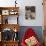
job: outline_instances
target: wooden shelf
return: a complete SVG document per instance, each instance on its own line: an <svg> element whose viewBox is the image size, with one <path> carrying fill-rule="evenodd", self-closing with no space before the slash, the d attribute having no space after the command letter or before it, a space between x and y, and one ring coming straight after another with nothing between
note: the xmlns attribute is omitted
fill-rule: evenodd
<svg viewBox="0 0 46 46"><path fill-rule="evenodd" d="M7 25L8 23L8 18L7 17L12 16L16 17L17 15L17 23L18 25L18 21L19 11L19 7L0 7L0 11L1 19L1 24L4 24L5 22L6 25L6 21L5 20L7 20ZM9 12L13 12L13 14L11 13ZM17 12L17 13L16 14L16 12ZM6 16L6 19L5 18ZM3 22L4 22L4 23L3 23Z"/></svg>
<svg viewBox="0 0 46 46"><path fill-rule="evenodd" d="M0 14L1 16L0 16L1 24L0 24L0 32L3 33L3 30L7 28L7 29L12 29L10 31L13 30L14 32L15 33L15 29L16 29L16 31L18 33L19 30L20 28L19 24L18 24L18 17L19 17L19 7L0 7ZM12 40L11 39L9 41L4 41L4 39L2 39L3 37L2 37L2 34L1 34L1 41L0 41L0 46L18 46L18 39L17 39L17 41L13 41L14 38L15 36L14 36ZM7 16L14 16L15 17L17 16L17 18L14 21L17 19L17 24L8 24L8 19L7 19ZM17 38L19 38L16 36ZM6 16L6 19L5 19ZM3 12L2 11L3 11ZM11 12L11 13L10 12ZM12 12L13 12L13 13ZM16 13L17 12L17 13ZM16 14L15 13L16 13ZM3 34L4 35L4 34ZM13 34L12 34L13 35ZM15 34L14 34L15 35ZM17 35L17 34L16 34ZM16 39L15 40L16 40Z"/></svg>
<svg viewBox="0 0 46 46"><path fill-rule="evenodd" d="M18 46L18 43L20 42L16 41L6 41L4 42L5 41L1 42L1 45L6 46Z"/></svg>
<svg viewBox="0 0 46 46"><path fill-rule="evenodd" d="M6 29L4 28L9 28L13 30L14 32L14 29L17 29L18 32L20 28L19 24L14 25L16 24L1 24L1 30Z"/></svg>
<svg viewBox="0 0 46 46"><path fill-rule="evenodd" d="M10 10L8 9L13 10L11 9L19 10L19 7L0 7L0 10L8 10L6 9Z"/></svg>

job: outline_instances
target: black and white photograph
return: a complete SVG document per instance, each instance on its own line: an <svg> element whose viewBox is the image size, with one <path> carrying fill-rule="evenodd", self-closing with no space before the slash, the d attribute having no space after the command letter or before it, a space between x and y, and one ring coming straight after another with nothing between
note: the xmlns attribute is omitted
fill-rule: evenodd
<svg viewBox="0 0 46 46"><path fill-rule="evenodd" d="M36 14L35 10L35 6L25 6L25 18L28 19L35 19Z"/></svg>

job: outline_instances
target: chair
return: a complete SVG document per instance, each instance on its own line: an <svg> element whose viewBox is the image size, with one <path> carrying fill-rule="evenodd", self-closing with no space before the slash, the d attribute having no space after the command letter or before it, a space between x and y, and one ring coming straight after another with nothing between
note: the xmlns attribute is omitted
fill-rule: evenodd
<svg viewBox="0 0 46 46"><path fill-rule="evenodd" d="M41 43L40 45L38 38L37 40L37 35L36 34L32 28L28 28L25 33L23 38L22 39L21 46L27 46L29 42L26 41L25 43L25 40L28 39L29 41L29 38L32 38L32 36L36 38L37 42L38 43L33 46L41 46ZM30 44L29 46L31 45L31 41ZM30 41L31 40L33 39L30 39Z"/></svg>

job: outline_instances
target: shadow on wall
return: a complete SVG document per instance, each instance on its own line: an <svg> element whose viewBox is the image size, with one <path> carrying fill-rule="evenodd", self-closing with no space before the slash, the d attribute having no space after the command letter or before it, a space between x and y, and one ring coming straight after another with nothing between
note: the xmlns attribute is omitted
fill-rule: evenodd
<svg viewBox="0 0 46 46"><path fill-rule="evenodd" d="M43 31L41 26L21 26L20 28L19 35L20 43L22 39L26 30L29 28L31 28L35 31L40 42L43 43Z"/></svg>

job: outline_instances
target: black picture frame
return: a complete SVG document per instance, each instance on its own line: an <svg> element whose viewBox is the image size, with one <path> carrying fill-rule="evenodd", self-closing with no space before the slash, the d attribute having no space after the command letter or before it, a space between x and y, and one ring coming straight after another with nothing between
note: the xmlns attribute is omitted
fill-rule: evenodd
<svg viewBox="0 0 46 46"><path fill-rule="evenodd" d="M36 7L34 6L25 6L25 19L29 20L28 19L34 20L36 16Z"/></svg>

